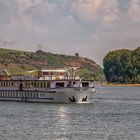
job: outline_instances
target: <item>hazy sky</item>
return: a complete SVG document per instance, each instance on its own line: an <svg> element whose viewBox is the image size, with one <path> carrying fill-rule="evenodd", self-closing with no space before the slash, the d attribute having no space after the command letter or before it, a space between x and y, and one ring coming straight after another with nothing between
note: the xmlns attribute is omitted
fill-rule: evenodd
<svg viewBox="0 0 140 140"><path fill-rule="evenodd" d="M23 49L21 50L33 51L37 50L38 43L42 45L42 49L56 53L68 54L73 55L77 52L82 56L88 57L96 61L97 63L102 64L102 61L106 53L109 51L121 48L133 49L140 45L140 0L0 0L0 47L6 48Z"/></svg>

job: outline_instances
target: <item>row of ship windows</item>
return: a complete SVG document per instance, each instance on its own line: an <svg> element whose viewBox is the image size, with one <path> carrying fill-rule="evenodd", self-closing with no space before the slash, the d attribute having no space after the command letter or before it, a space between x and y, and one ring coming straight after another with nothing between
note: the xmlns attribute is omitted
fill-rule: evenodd
<svg viewBox="0 0 140 140"><path fill-rule="evenodd" d="M29 92L25 93L18 92L16 91L17 92L11 91L12 92L7 91L9 92L1 91L0 96L1 97L18 97L16 98L20 97L33 98L38 98L38 93L32 92L30 92L28 93Z"/></svg>
<svg viewBox="0 0 140 140"><path fill-rule="evenodd" d="M22 81L23 87L28 88L32 87L39 88L49 88L50 86L50 82L43 82L37 81L34 81L30 82L23 82ZM4 82L6 81L1 81L0 83L0 87L16 87L14 86L18 87L19 86L21 82L14 82L8 81Z"/></svg>

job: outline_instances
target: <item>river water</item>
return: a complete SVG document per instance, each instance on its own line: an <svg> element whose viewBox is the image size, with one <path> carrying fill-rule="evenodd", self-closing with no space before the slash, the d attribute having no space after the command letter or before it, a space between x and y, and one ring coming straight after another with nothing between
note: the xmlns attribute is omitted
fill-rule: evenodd
<svg viewBox="0 0 140 140"><path fill-rule="evenodd" d="M104 87L98 86L96 88L97 92L94 96L93 103L89 104L57 104L31 103L9 102L0 102L0 140L140 140L140 87Z"/></svg>

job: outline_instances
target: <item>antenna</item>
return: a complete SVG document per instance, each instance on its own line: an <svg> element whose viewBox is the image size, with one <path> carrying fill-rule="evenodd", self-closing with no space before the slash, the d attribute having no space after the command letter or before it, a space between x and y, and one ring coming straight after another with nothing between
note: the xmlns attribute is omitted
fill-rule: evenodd
<svg viewBox="0 0 140 140"><path fill-rule="evenodd" d="M37 45L37 50L42 50L43 48L44 47L40 44Z"/></svg>

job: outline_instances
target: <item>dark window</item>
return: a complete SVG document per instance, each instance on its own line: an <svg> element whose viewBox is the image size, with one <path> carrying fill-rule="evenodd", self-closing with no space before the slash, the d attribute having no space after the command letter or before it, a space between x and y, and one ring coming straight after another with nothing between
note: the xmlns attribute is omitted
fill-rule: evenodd
<svg viewBox="0 0 140 140"><path fill-rule="evenodd" d="M43 87L43 83L41 81L40 86L42 89Z"/></svg>
<svg viewBox="0 0 140 140"><path fill-rule="evenodd" d="M12 83L11 83L13 87L14 85L13 81Z"/></svg>
<svg viewBox="0 0 140 140"><path fill-rule="evenodd" d="M36 82L34 82L34 87L36 87Z"/></svg>
<svg viewBox="0 0 140 140"><path fill-rule="evenodd" d="M73 85L75 85L75 82L73 82Z"/></svg>
<svg viewBox="0 0 140 140"><path fill-rule="evenodd" d="M50 88L50 82L47 82L47 88Z"/></svg>
<svg viewBox="0 0 140 140"><path fill-rule="evenodd" d="M34 82L31 82L31 86L33 87L34 86Z"/></svg>
<svg viewBox="0 0 140 140"><path fill-rule="evenodd" d="M88 87L89 86L89 82L82 82L82 87Z"/></svg>
<svg viewBox="0 0 140 140"><path fill-rule="evenodd" d="M45 82L42 82L42 88L45 88L46 87Z"/></svg>
<svg viewBox="0 0 140 140"><path fill-rule="evenodd" d="M56 82L56 88L60 87L64 87L65 83L63 82Z"/></svg>

